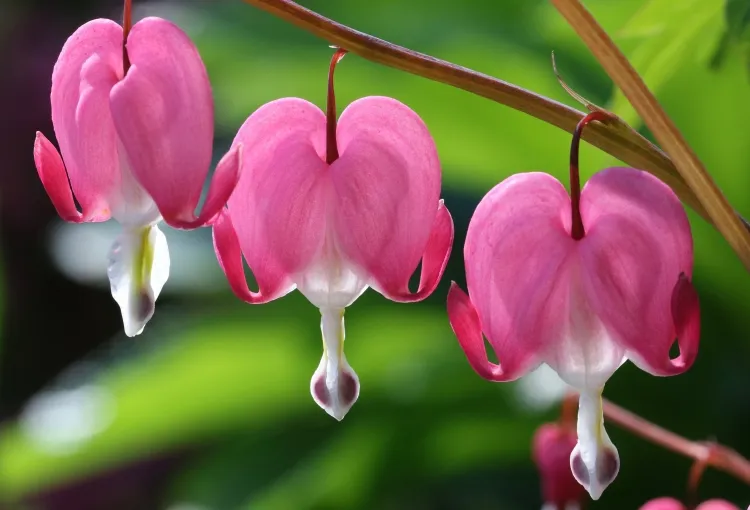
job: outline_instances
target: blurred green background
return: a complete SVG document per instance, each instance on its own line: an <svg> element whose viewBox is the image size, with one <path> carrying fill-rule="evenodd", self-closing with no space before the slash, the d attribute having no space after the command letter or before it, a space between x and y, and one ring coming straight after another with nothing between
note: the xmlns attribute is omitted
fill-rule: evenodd
<svg viewBox="0 0 750 510"><path fill-rule="evenodd" d="M530 440L537 425L557 418L560 385L543 372L516 383L491 384L474 375L451 332L443 306L449 280L463 282L462 247L467 224L478 201L495 183L516 172L544 170L566 181L569 135L530 117L471 94L348 56L339 67L336 84L339 109L362 95L390 95L409 105L425 119L437 143L443 165L444 197L456 223L457 237L449 268L435 295L420 304L394 304L369 290L347 312L347 357L361 378L361 398L340 424L321 411L309 396L309 380L322 355L317 310L296 292L263 307L244 305L231 294L213 255L209 230L167 233L174 266L155 316L141 337L127 339L106 283L105 255L118 230L116 225L64 225L56 216L33 169L32 146L35 129L52 136L48 99L51 69L64 41L82 22L97 17L119 18L121 6L115 1L2 0L0 7L0 219L4 289L0 365L0 508L18 510L88 510L525 509L542 508L538 477L530 458ZM745 33L749 2L733 0L588 0L587 5L631 58L737 210L750 219L750 86ZM302 4L362 31L489 74L577 107L557 83L549 63L552 49L567 83L595 103L608 106L637 126L639 120L549 2L538 0L378 0L307 0ZM691 211L696 250L695 283L700 293L704 323L700 356L692 370L677 378L657 379L626 363L609 382L604 396L689 438L716 439L750 455L750 278L723 239ZM197 43L212 79L216 104L216 160L226 150L241 122L260 105L282 96L299 96L324 107L329 44L236 0L135 1L135 16L158 15L179 23ZM683 496L690 462L609 425L609 433L620 452L622 467L617 480L590 509L634 509L651 497ZM743 507L750 502L750 489L726 475L709 470L700 488L701 497L724 497ZM583 178L616 161L588 146L582 151Z"/></svg>

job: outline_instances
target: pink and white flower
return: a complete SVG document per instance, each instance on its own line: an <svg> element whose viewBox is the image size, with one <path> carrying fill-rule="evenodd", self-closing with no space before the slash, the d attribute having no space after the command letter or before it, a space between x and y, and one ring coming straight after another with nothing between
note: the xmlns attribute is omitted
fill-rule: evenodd
<svg viewBox="0 0 750 510"><path fill-rule="evenodd" d="M700 322L698 297L690 281L693 267L693 243L688 218L677 196L668 186L650 174L631 168L608 168L593 175L579 195L577 187L577 146L574 140L571 165L573 199L560 182L549 174L536 172L513 175L494 187L481 201L471 219L464 248L468 296L454 282L447 303L450 323L470 364L479 375L492 381L513 381L545 362L580 393L577 429L578 442L570 457L572 473L596 500L619 471L619 456L604 428L601 396L605 383L625 360L658 377L679 374L691 367L698 353ZM499 365L488 361L483 332L496 353ZM680 356L670 359L670 349L677 338Z"/></svg>
<svg viewBox="0 0 750 510"><path fill-rule="evenodd" d="M41 180L61 219L74 223L107 221L111 216L123 226L123 231L110 251L108 272L113 296L121 308L125 331L130 336L139 334L153 314L155 301L168 277L169 257L165 237L156 225L163 219L171 227L187 229L202 226L211 220L225 204L239 179L240 147L236 145L218 164L201 215L194 214L210 166L213 140L213 102L207 73L197 50L185 33L169 21L151 17L137 22L127 36L127 56L131 67L124 62L123 28L112 20L98 19L84 24L66 42L53 70L51 95L52 119L60 153L42 133L37 133L33 156Z"/></svg>
<svg viewBox="0 0 750 510"><path fill-rule="evenodd" d="M314 400L333 417L341 420L359 396L359 381L344 355L344 312L369 286L393 301L410 302L422 300L433 292L446 266L453 240L453 224L450 214L440 199L441 173L436 147L422 119L404 104L386 97L365 97L348 106L336 124L332 82L333 67L343 54L339 51L331 65L328 117L316 106L302 99L286 98L267 103L250 116L237 133L233 146L243 145L243 174L226 210L214 224L214 240L217 257L235 294L250 304L270 302L297 288L320 311L324 353L309 386ZM255 276L259 289L256 293L248 288L242 262L243 255ZM407 283L421 260L422 265L419 289L411 293Z"/></svg>

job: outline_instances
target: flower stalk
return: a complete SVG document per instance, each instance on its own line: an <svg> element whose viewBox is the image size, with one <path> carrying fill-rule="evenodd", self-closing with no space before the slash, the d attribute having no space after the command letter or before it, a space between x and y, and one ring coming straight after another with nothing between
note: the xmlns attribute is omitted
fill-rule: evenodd
<svg viewBox="0 0 750 510"><path fill-rule="evenodd" d="M571 206L571 234L574 240L581 240L585 235L585 230L581 216L580 209L580 197L581 191L579 165L579 152L580 142L584 128L592 122L596 121L603 122L609 119L610 115L603 111L598 110L590 113L583 117L576 127L573 134L570 152L570 184Z"/></svg>
<svg viewBox="0 0 750 510"><path fill-rule="evenodd" d="M321 38L338 47L343 48L368 60L470 92L528 114L568 132L573 133L578 123L586 114L559 102L507 82L462 66L402 47L356 30L325 17L290 0L243 0L248 3ZM694 191L676 169L669 156L633 129L625 129L619 124L594 124L586 133L584 140L633 167L648 171L670 186L681 199L710 223L714 224L712 218ZM739 219L750 232L750 225L738 215Z"/></svg>
<svg viewBox="0 0 750 510"><path fill-rule="evenodd" d="M132 25L132 0L125 0L123 10L123 76L126 75L130 67L130 62L127 50L127 41Z"/></svg>
<svg viewBox="0 0 750 510"><path fill-rule="evenodd" d="M326 162L330 165L339 158L336 134L337 124L337 112L335 99L334 78L334 74L336 66L343 58L346 54L347 50L338 48L332 57L329 68L327 94L326 123Z"/></svg>
<svg viewBox="0 0 750 510"><path fill-rule="evenodd" d="M747 223L738 216L682 135L635 70L612 40L579 0L552 0L553 4L588 47L607 73L621 90L673 161L678 173L693 192L712 222L734 250L747 269L750 270L750 231L747 227Z"/></svg>

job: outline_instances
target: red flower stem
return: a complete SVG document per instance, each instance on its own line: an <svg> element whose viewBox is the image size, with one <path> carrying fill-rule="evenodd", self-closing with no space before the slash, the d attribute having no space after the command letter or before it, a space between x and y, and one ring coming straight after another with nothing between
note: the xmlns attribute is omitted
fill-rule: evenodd
<svg viewBox="0 0 750 510"><path fill-rule="evenodd" d="M604 122L612 116L604 111L596 110L583 117L578 123L573 134L570 151L570 183L571 205L571 236L576 240L582 239L585 235L585 231L580 211L580 192L581 194L579 167L579 152L580 142L583 130L588 124L594 121Z"/></svg>
<svg viewBox="0 0 750 510"><path fill-rule="evenodd" d="M123 72L124 70L123 76L126 75L130 67L129 57L127 51L127 41L132 25L132 0L124 0L123 17Z"/></svg>
<svg viewBox="0 0 750 510"><path fill-rule="evenodd" d="M709 466L729 474L750 486L750 461L731 448L712 442L698 442L687 439L648 421L641 417L611 402L603 399L603 413L607 420L655 444L677 453L693 459L705 467Z"/></svg>
<svg viewBox="0 0 750 510"><path fill-rule="evenodd" d="M560 426L574 433L576 432L578 404L578 394L574 393L569 393L563 400L561 406L561 411L559 421Z"/></svg>
<svg viewBox="0 0 750 510"><path fill-rule="evenodd" d="M330 165L339 158L336 135L337 123L337 114L334 89L334 73L336 66L346 54L348 50L338 48L332 57L329 68L328 79L327 99L326 120L326 162Z"/></svg>

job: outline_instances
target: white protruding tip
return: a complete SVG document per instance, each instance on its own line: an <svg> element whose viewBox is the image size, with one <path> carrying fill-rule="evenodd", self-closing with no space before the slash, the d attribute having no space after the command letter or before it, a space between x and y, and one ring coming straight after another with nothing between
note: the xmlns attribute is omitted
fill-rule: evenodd
<svg viewBox="0 0 750 510"><path fill-rule="evenodd" d="M344 326L343 309L321 309L321 330L323 335L324 351L321 361L312 378L310 388L312 396L317 404L336 420L341 421L357 400L359 393L359 381L357 375L349 365L344 354L343 349L345 335Z"/></svg>
<svg viewBox="0 0 750 510"><path fill-rule="evenodd" d="M620 464L618 451L611 441L604 428L601 395L602 388L594 390L580 392L577 428L578 442L571 454L570 461L572 473L576 479L587 491L593 500L597 500L609 484L613 482L619 471Z"/></svg>
<svg viewBox="0 0 750 510"><path fill-rule="evenodd" d="M166 238L156 225L137 228L125 229L110 248L107 272L113 297L120 307L126 335L131 337L140 334L154 313L156 300L168 278L170 262Z"/></svg>

